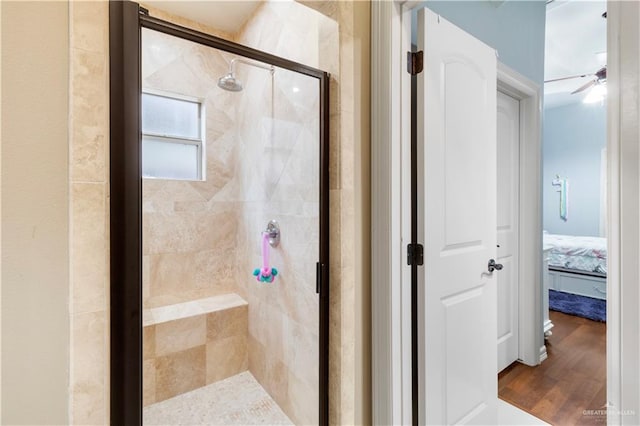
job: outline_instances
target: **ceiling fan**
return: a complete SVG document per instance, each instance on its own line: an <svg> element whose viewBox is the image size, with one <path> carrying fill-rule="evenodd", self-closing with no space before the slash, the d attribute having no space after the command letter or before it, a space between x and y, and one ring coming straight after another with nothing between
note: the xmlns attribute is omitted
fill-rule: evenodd
<svg viewBox="0 0 640 426"><path fill-rule="evenodd" d="M544 81L544 83L549 83L559 81L572 79L579 78L583 78L589 76L593 76L593 78L585 84L575 90L570 94L576 94L582 92L595 86L600 85L606 83L607 77L607 69L606 65L592 74L584 74L552 79Z"/></svg>

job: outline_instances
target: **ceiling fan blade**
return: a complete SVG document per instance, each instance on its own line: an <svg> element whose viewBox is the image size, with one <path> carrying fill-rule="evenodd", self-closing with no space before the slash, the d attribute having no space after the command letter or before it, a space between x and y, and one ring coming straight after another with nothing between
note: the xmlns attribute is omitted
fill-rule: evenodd
<svg viewBox="0 0 640 426"><path fill-rule="evenodd" d="M548 83L553 82L566 80L578 78L584 78L584 77L592 75L593 74L580 74L582 75L577 75L566 77L559 78L547 80L544 81L544 83Z"/></svg>
<svg viewBox="0 0 640 426"><path fill-rule="evenodd" d="M574 91L570 93L572 94L576 94L581 92L587 89L596 84L597 80L592 80L577 89Z"/></svg>

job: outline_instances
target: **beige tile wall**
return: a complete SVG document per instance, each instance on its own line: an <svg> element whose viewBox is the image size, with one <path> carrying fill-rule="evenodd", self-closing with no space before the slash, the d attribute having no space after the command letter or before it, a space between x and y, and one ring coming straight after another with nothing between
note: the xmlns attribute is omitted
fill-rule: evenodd
<svg viewBox="0 0 640 426"><path fill-rule="evenodd" d="M245 286L250 316L249 330L250 370L288 416L297 424L318 424L318 392L319 298L315 291L315 264L318 259L319 230L319 83L317 79L283 69L276 69L272 79L262 69L246 68L247 94L239 99L239 141L243 155L241 185L246 198L239 233L239 251L250 255L238 257L238 282ZM337 24L325 16L294 2L267 2L256 11L237 38L240 43L320 69L320 27L332 27L337 31ZM273 285L256 285L255 280L247 279L246 271L260 264L259 235L271 218L278 221L282 231L281 245L272 251L272 263L281 271ZM336 42L333 50L325 49L325 57L338 57Z"/></svg>
<svg viewBox="0 0 640 426"><path fill-rule="evenodd" d="M331 123L330 197L331 255L330 276L331 282L330 321L330 424L371 424L370 335L370 172L369 122L370 62L370 1L336 1L296 0L339 22L339 72L332 72L331 91Z"/></svg>
<svg viewBox="0 0 640 426"><path fill-rule="evenodd" d="M319 66L332 72L331 169L331 301L330 384L331 424L367 424L370 391L367 380L368 316L367 244L363 234L368 222L367 192L368 188L368 100L369 2L314 2L308 4L339 24L339 59ZM72 287L71 306L72 313L71 382L70 414L73 424L108 424L108 342L109 338L108 317L108 160L108 6L106 2L75 3L71 4L71 106L70 128L74 131L70 141L71 155L71 210L84 202L90 203L92 214L84 210L71 218L71 227L76 229L87 221L101 234L87 252L73 250L71 254ZM72 243L80 247L93 237L89 234L72 232ZM285 377L279 365L270 370L275 379ZM333 34L325 32L322 38L329 44L336 43ZM85 267L95 261L102 266L104 273Z"/></svg>
<svg viewBox="0 0 640 426"><path fill-rule="evenodd" d="M108 4L104 2L70 2L70 115L69 119L70 139L70 275L71 346L70 389L70 421L74 424L94 425L108 423L109 375L109 305L108 294L109 272L109 244L108 125Z"/></svg>
<svg viewBox="0 0 640 426"><path fill-rule="evenodd" d="M143 262L144 308L151 308L228 293L239 293L235 275L236 238L239 218L238 212L240 205L234 190L234 183L239 153L236 141L236 100L232 93L221 90L216 85L218 78L227 73L230 54L151 30L142 29L142 90L158 90L165 93L201 99L205 110L205 142L206 164L204 170L206 177L205 181L183 181L156 179L143 179Z"/></svg>

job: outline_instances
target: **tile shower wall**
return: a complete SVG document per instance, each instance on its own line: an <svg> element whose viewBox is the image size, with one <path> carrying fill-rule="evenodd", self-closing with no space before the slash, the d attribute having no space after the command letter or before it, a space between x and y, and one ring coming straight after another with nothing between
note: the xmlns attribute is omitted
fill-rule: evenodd
<svg viewBox="0 0 640 426"><path fill-rule="evenodd" d="M242 154L240 193L244 194L243 219L239 225L239 247L244 256L238 257L238 282L244 286L249 306L249 369L295 424L318 424L319 298L315 291L315 263L318 259L319 231L319 83L317 79L278 68L272 78L263 70L247 68L246 77L247 84L238 108L239 143ZM282 57L291 58L310 66L323 68L320 59L323 46L325 58L337 58L337 24L322 14L292 2L267 2L259 8L238 37L238 42ZM281 271L273 285L258 285L246 273L259 264L259 235L270 219L278 220L282 233L282 244L273 251L272 264ZM322 37L328 34L335 34L334 43Z"/></svg>
<svg viewBox="0 0 640 426"><path fill-rule="evenodd" d="M232 93L221 90L216 85L218 77L226 74L231 55L194 43L150 30L142 30L142 76L143 88L201 99L205 110L205 129L206 181L182 181L158 179L143 179L143 284L145 309L229 293L238 293L235 277L235 260L239 202L229 194L228 188L237 172L238 156L236 122L237 101Z"/></svg>
<svg viewBox="0 0 640 426"><path fill-rule="evenodd" d="M370 338L370 268L369 257L370 235L369 102L369 79L370 5L368 1L331 1L299 0L295 2L266 2L253 19L262 23L246 30L239 42L265 51L326 70L331 74L330 89L330 159L329 163L330 211L330 284L329 391L329 424L370 424ZM319 39L316 44L308 35L306 28L316 29L305 17L309 11L298 7L298 2L321 13L326 19L318 20Z"/></svg>
<svg viewBox="0 0 640 426"><path fill-rule="evenodd" d="M142 30L142 75L143 89L201 99L204 109L204 147L205 161L203 181L185 181L154 179L143 179L143 306L148 309L208 298L212 296L240 293L236 277L236 260L238 225L243 200L237 195L235 182L239 164L236 119L238 103L234 94L217 88L217 79L227 73L232 56L224 52L154 31ZM144 405L163 400L248 370L246 306L243 315L210 314L144 327L145 351L152 354L143 361ZM185 345L175 344L171 353L163 353L159 338L167 327L196 340ZM209 331L229 322L230 326L245 330L239 335L209 340ZM168 338L176 342L179 336L174 335Z"/></svg>

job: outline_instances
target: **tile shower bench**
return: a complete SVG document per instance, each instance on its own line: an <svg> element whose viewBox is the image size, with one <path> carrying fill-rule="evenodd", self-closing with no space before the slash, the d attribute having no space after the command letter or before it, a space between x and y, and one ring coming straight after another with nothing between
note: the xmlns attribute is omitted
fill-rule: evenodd
<svg viewBox="0 0 640 426"><path fill-rule="evenodd" d="M143 393L145 406L158 402L232 376L248 369L247 341L248 327L248 303L236 293L227 294L144 310L143 315Z"/></svg>

